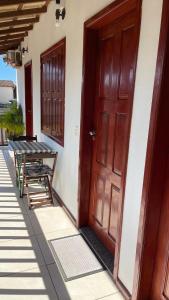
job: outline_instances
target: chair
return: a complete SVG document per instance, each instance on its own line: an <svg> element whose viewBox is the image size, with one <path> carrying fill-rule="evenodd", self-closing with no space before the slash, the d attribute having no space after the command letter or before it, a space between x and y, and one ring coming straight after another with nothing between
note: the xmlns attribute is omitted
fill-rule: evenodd
<svg viewBox="0 0 169 300"><path fill-rule="evenodd" d="M36 153L34 154L25 154L24 156L23 171L23 188L22 195L24 192L24 185L26 188L26 194L27 196L29 209L30 209L34 206L35 207L40 206L44 204L52 204L53 202L52 189L52 184L54 172L56 164L57 157L57 153ZM43 164L27 164L27 161L32 162L30 161L41 160L43 161L43 159L53 159L53 163L51 168L47 164L41 163ZM44 187L46 191L38 191L30 192L29 188L32 183L37 183Z"/></svg>

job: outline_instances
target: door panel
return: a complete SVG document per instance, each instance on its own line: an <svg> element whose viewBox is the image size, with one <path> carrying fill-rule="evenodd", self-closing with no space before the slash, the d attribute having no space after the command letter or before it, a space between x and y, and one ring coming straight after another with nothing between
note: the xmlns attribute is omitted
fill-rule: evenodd
<svg viewBox="0 0 169 300"><path fill-rule="evenodd" d="M125 150L126 135L127 119L127 114L116 113L115 118L115 125L114 140L113 159L113 167L112 171L116 174L120 176L122 176L122 173L124 169L125 159L126 155Z"/></svg>
<svg viewBox="0 0 169 300"><path fill-rule="evenodd" d="M103 226L103 211L104 205L103 201L105 193L105 178L103 177L98 176L96 180L95 187L97 198L97 200L95 210L96 213L95 214L96 221L102 226Z"/></svg>
<svg viewBox="0 0 169 300"><path fill-rule="evenodd" d="M131 13L114 24L111 24L105 27L98 32L98 50L95 100L94 127L97 135L93 139L93 155L92 168L91 191L91 198L89 212L89 224L108 248L113 254L118 235L118 230L120 219L124 189L127 160L127 155L129 140L130 123L132 110L134 79L134 74L136 62L138 27L138 20L134 13Z"/></svg>
<svg viewBox="0 0 169 300"><path fill-rule="evenodd" d="M133 46L131 42L134 38L135 32L135 28L136 27L132 26L128 28L124 28L121 34L121 54L120 61L121 59L120 68L121 68L120 72L119 87L119 91L118 98L121 99L128 99L130 92L132 82L133 78L133 73L132 75L133 69L133 58L131 54L133 50Z"/></svg>
<svg viewBox="0 0 169 300"><path fill-rule="evenodd" d="M107 166L107 162L108 144L108 138L109 120L109 114L106 112L100 112L98 123L98 138L96 154L96 158L97 162L101 164L106 167Z"/></svg>
<svg viewBox="0 0 169 300"><path fill-rule="evenodd" d="M118 224L119 206L120 190L116 188L116 187L112 185L111 188L111 193L110 214L108 230L108 235L109 233L110 238L112 238L114 242L116 241L117 237L117 229L116 231Z"/></svg>

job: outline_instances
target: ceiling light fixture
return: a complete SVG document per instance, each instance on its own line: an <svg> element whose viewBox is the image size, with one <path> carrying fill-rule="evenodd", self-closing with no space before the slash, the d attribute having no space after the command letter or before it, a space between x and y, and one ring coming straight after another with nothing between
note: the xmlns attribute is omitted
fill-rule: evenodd
<svg viewBox="0 0 169 300"><path fill-rule="evenodd" d="M24 46L21 51L22 53L22 57L26 56L25 55L25 52L28 53L28 47L24 48Z"/></svg>
<svg viewBox="0 0 169 300"><path fill-rule="evenodd" d="M58 5L58 9L57 7L55 14L56 18L56 27L59 27L60 25L60 19L64 20L65 19L66 11L64 4L64 1L62 0L63 1L59 0L56 0L56 4Z"/></svg>

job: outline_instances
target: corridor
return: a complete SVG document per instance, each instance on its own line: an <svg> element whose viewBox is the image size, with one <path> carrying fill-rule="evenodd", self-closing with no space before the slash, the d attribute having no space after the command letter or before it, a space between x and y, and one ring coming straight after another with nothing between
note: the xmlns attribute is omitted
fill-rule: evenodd
<svg viewBox="0 0 169 300"><path fill-rule="evenodd" d="M111 300L122 300L122 297L105 270L92 275L69 281L65 283L62 279L50 250L48 241L57 238L76 234L77 230L73 225L61 207L55 203L55 206L43 207L30 211L27 206L26 198L20 199L18 195L18 191L15 185L15 171L13 163L12 153L5 147L1 147L0 152L0 300L34 300L58 300L56 299L66 300L70 299L77 300L94 300L98 299Z"/></svg>

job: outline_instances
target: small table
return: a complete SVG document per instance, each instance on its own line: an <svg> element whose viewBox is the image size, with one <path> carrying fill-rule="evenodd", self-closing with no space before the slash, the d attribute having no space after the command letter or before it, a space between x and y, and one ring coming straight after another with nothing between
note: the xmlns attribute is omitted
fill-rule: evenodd
<svg viewBox="0 0 169 300"><path fill-rule="evenodd" d="M9 149L13 151L16 158L16 182L19 189L20 195L21 197L22 195L22 174L21 176L22 165L23 159L25 154L30 154L40 153L44 154L49 153L53 153L57 151L53 151L46 143L42 142L35 142L17 141L9 141Z"/></svg>

